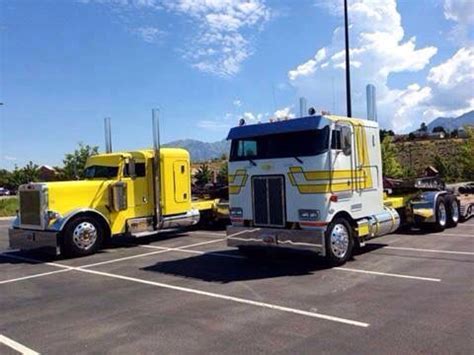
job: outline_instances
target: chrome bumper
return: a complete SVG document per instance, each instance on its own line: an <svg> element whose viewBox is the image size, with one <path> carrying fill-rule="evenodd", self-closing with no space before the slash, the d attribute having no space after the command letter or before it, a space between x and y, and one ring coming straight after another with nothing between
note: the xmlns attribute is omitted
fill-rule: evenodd
<svg viewBox="0 0 474 355"><path fill-rule="evenodd" d="M28 230L22 229L10 228L8 232L9 236L9 245L11 249L28 250L42 250L59 255L60 249L58 238L58 233L53 231L46 231Z"/></svg>
<svg viewBox="0 0 474 355"><path fill-rule="evenodd" d="M306 230L275 229L273 228L254 228L231 226L227 226L227 245L231 247L254 246L276 247L296 249L307 250L313 251L325 256L324 233L326 232L322 229Z"/></svg>

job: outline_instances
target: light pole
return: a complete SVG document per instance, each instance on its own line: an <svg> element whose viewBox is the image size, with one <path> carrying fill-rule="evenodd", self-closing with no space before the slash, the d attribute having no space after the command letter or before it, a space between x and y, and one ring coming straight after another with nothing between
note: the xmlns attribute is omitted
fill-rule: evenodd
<svg viewBox="0 0 474 355"><path fill-rule="evenodd" d="M348 17L347 0L344 0L344 15L345 37L345 56L346 66L345 64L346 70L346 92L347 112L347 116L352 117L351 99L351 95L350 72L350 65L349 32Z"/></svg>

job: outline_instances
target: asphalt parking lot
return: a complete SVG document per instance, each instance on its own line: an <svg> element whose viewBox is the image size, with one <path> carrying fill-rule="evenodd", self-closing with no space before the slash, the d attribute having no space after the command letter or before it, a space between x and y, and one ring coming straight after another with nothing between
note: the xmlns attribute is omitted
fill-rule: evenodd
<svg viewBox="0 0 474 355"><path fill-rule="evenodd" d="M298 354L309 353L442 353L471 354L474 349L474 219L456 227L436 234L395 234L375 239L351 261L339 268L330 268L322 260L309 255L286 253L271 253L255 259L247 259L234 250L226 247L223 230L166 233L142 240L122 239L96 255L74 259L49 259L42 255L7 251L7 220L0 221L0 353L56 354L71 353L262 353L272 352Z"/></svg>

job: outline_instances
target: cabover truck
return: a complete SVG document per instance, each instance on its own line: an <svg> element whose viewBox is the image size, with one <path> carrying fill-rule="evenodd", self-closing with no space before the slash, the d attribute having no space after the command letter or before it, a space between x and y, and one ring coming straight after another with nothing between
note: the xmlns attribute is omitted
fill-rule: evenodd
<svg viewBox="0 0 474 355"><path fill-rule="evenodd" d="M211 215L219 204L217 200L193 200L191 194L190 157L186 150L175 148L159 148L159 138L155 138L155 149L126 152L111 152L111 139L108 144L106 132L106 144L108 153L91 156L87 161L85 168L85 179L78 181L31 183L19 187L19 212L9 231L10 248L23 250L36 249L52 250L56 254L62 253L68 256L80 256L94 253L100 248L103 242L116 236L125 234L137 237L147 236L163 229L187 227L198 223L202 214Z"/></svg>
<svg viewBox="0 0 474 355"><path fill-rule="evenodd" d="M231 129L227 138L231 143L229 166L229 201L231 225L227 229L227 245L238 248L245 253L257 246L291 248L310 250L328 258L332 264L341 265L351 257L354 248L364 245L365 240L394 232L402 225L414 225L439 231L456 225L460 218L460 204L456 195L441 188L437 185L418 181L409 189L383 189L382 163L378 123L374 121L330 115L313 115L295 119L248 125L242 120L240 125Z"/></svg>

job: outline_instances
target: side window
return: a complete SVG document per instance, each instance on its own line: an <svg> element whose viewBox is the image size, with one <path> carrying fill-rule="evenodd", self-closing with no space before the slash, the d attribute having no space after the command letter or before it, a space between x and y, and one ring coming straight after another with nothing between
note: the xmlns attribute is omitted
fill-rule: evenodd
<svg viewBox="0 0 474 355"><path fill-rule="evenodd" d="M135 173L136 177L145 177L146 175L146 170L145 163L135 163ZM124 169L124 177L130 177L130 168L129 163L126 163Z"/></svg>
<svg viewBox="0 0 474 355"><path fill-rule="evenodd" d="M257 154L257 142L253 140L242 140L240 141L239 142L238 151L238 155L239 157L256 156Z"/></svg>

